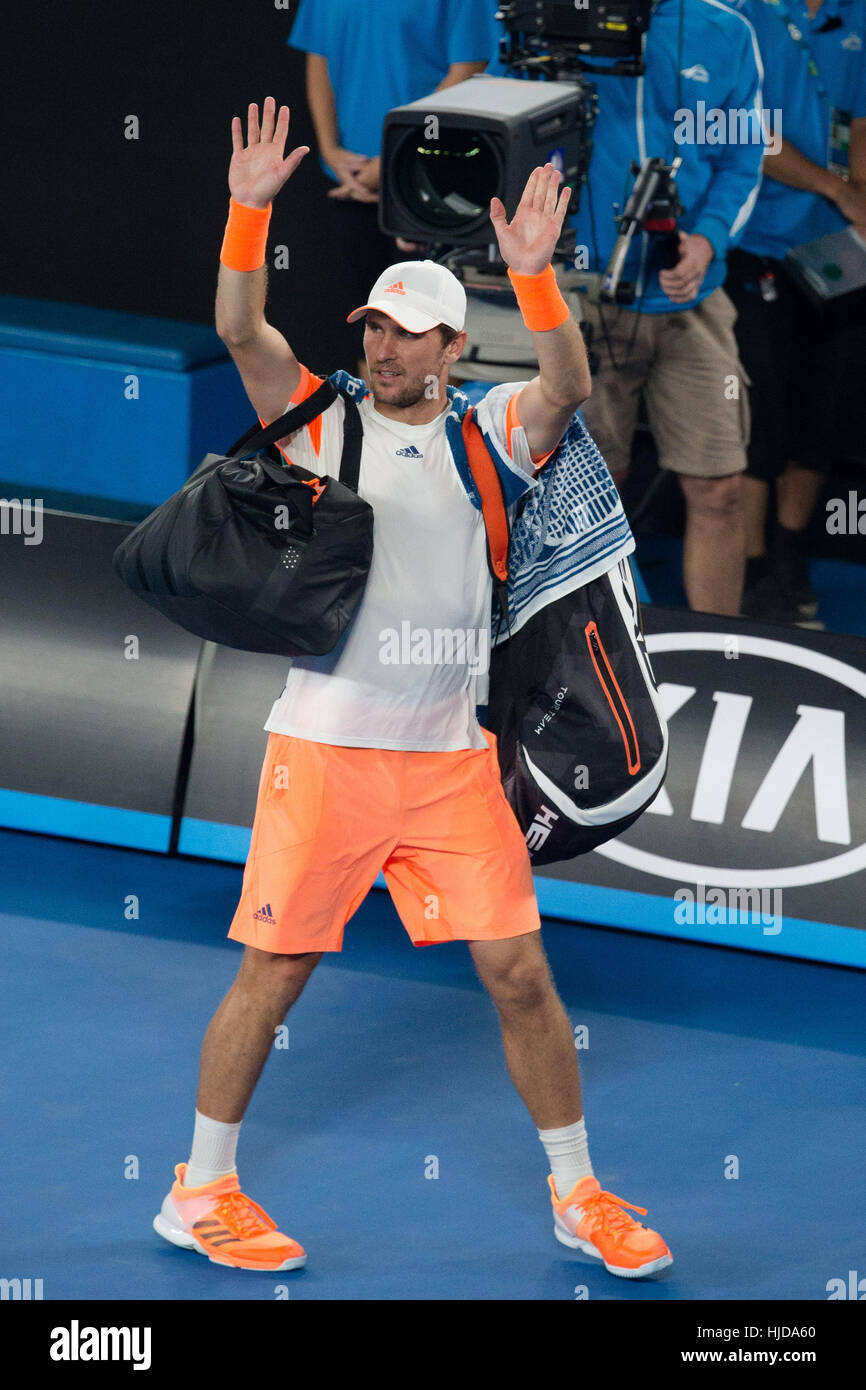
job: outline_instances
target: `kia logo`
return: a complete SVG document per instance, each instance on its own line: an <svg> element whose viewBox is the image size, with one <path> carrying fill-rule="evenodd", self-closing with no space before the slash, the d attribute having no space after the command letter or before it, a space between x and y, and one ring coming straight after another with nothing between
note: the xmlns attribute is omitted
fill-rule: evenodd
<svg viewBox="0 0 866 1390"><path fill-rule="evenodd" d="M853 753L861 760L866 743L866 673L818 650L753 635L685 631L646 634L646 647L652 658L664 653L708 653L730 658L733 641L737 658L705 663L698 678L689 683L663 680L656 666L660 700L671 725L672 774L647 812L627 834L632 842L650 838L655 847L669 837L672 848L712 859L715 847L730 860L760 857L761 868L735 863L690 862L615 839L593 851L626 867L677 882L709 883L723 887L795 887L834 880L866 869L866 842L853 845L849 800L849 761ZM804 858L804 844L813 836L817 844L846 847L822 859L764 867L775 859ZM677 715L694 701L694 707L678 738ZM708 682L713 696L711 709L706 700ZM773 834L782 822L789 832ZM683 783L683 764L692 785Z"/></svg>

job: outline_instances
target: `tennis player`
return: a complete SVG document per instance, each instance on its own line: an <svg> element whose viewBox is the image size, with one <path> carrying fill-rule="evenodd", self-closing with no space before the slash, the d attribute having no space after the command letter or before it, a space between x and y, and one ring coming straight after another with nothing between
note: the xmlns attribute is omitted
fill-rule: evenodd
<svg viewBox="0 0 866 1390"><path fill-rule="evenodd" d="M614 1275L641 1278L672 1264L665 1240L627 1214L646 1212L603 1189L590 1163L573 1034L544 953L528 851L501 784L494 736L478 723L475 704L483 702L492 596L483 520L446 425L457 400L447 375L464 348L465 291L454 275L430 260L391 265L349 320L364 319L363 345L370 383L341 374L358 403L364 430L359 489L374 509L374 554L362 602L340 643L325 656L296 659L265 726L269 733L242 892L228 935L246 946L237 977L205 1033L190 1159L175 1168L175 1181L153 1225L164 1238L229 1267L283 1272L304 1265L307 1253L240 1189L235 1157L241 1123L279 1027L324 953L340 951L345 927L381 870L403 924L416 946L463 939L500 1018L507 1068L546 1149L556 1238L596 1258ZM560 294L550 264L571 193L551 164L533 170L511 223L499 198L491 199L490 218L540 365L532 382L494 385L475 410L477 423L494 446L501 478L526 488L555 448L591 385L582 335ZM290 112L269 98L249 107L246 146L240 117L232 119L231 200L219 271L216 323L263 425L309 395L322 380L297 360L283 335L265 320L267 231L273 199L309 150L301 145L284 158ZM279 442L285 459L325 475L339 458L345 403L341 395L319 418ZM432 633L465 634L437 659Z"/></svg>

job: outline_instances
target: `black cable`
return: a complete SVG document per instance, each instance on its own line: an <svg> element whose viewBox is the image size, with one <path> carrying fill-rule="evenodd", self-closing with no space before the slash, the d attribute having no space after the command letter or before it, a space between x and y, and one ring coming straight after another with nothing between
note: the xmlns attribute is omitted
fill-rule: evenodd
<svg viewBox="0 0 866 1390"><path fill-rule="evenodd" d="M668 482L668 472L661 467L646 489L643 495L632 510L628 518L629 524L632 529L636 526L660 491ZM682 109L682 89L681 78L683 43L684 0L679 0L678 44L677 61L677 110ZM635 325L626 360L633 349L637 331L639 309L635 317ZM645 276L639 302L639 306L642 302L646 291L646 278ZM673 159L676 153L674 149Z"/></svg>
<svg viewBox="0 0 866 1390"><path fill-rule="evenodd" d="M633 329L624 360L620 367L627 365L635 345L642 305L646 291L646 280L653 270L651 249L644 267L645 272L640 296L634 312L635 318ZM677 109L682 109L682 63L684 19L684 0L679 0L678 36L677 49ZM675 150L671 160L677 156ZM647 38L644 34L644 46Z"/></svg>
<svg viewBox="0 0 866 1390"><path fill-rule="evenodd" d="M603 336L607 347L613 369L617 371L623 370L628 364L635 345L643 303L646 291L645 279L634 311L634 323L624 359L619 363L615 360L612 342L602 303L598 303L599 318ZM677 78L677 89L678 109L681 105L681 89L682 41L684 10L684 0L679 0L679 20ZM589 201L589 213L595 263L599 262L598 244L591 195ZM648 27L641 36L641 55L645 67L645 53L649 30ZM624 306L619 305L616 323L618 324ZM586 187L589 194L589 180L587 176ZM624 207L627 200L624 189Z"/></svg>
<svg viewBox="0 0 866 1390"><path fill-rule="evenodd" d="M601 261L598 249L598 241L589 179L587 175L585 186L588 196L588 203L591 233L593 245L593 256L595 265ZM610 332L605 317L603 305L599 301L597 305L602 332L608 351L613 369L620 371L620 367L615 360ZM622 310L619 305L619 314Z"/></svg>

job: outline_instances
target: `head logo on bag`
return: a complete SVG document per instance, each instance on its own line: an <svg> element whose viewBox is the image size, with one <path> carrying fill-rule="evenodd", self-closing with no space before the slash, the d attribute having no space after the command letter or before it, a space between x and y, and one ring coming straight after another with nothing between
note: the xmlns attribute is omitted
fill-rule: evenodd
<svg viewBox="0 0 866 1390"><path fill-rule="evenodd" d="M525 835L526 845L532 855L543 847L550 834L555 822L559 820L559 815L546 805L542 804L541 808L536 814Z"/></svg>

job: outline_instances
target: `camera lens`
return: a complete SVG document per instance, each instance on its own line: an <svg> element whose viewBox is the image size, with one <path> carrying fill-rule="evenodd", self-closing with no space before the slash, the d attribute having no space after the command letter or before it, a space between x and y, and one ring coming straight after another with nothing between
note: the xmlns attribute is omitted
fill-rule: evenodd
<svg viewBox="0 0 866 1390"><path fill-rule="evenodd" d="M434 233L466 234L488 218L490 198L498 193L501 185L501 161L495 141L487 133L460 128L441 131L438 139L426 139L421 128L413 128L405 134L396 146L394 157L395 189L406 210Z"/></svg>

